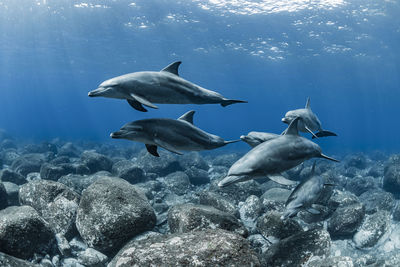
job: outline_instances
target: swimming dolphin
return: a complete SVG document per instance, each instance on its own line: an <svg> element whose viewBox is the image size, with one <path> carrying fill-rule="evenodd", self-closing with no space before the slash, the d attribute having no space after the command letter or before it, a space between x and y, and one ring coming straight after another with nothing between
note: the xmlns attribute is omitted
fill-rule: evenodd
<svg viewBox="0 0 400 267"><path fill-rule="evenodd" d="M193 116L196 111L189 111L176 120L172 119L159 118L153 119L147 119L135 121L126 124L118 131L110 134L111 137L117 139L126 139L144 143L149 153L154 156L159 157L157 150L159 146L171 152L182 155L182 151L192 151L209 150L221 147L227 144L240 141L241 140L225 141L220 137L206 132L198 128L193 125Z"/></svg>
<svg viewBox="0 0 400 267"><path fill-rule="evenodd" d="M320 212L314 208L314 204L317 202L323 191L324 186L331 185L325 181L324 177L315 174L315 162L314 162L311 173L311 176L307 179L303 181L298 185L296 187L290 195L285 204L286 209L284 213L281 218L284 219L288 217L292 217L296 216L299 211L303 209L313 214L320 214Z"/></svg>
<svg viewBox="0 0 400 267"><path fill-rule="evenodd" d="M288 185L297 183L278 175L282 172L290 169L313 157L323 158L337 162L339 161L322 154L321 149L318 145L303 137L299 136L298 131L298 123L301 119L298 117L293 120L284 134L272 140L262 143L251 150L232 165L228 172L228 176L218 183L218 187L224 187L239 182L266 176L277 183Z"/></svg>
<svg viewBox="0 0 400 267"><path fill-rule="evenodd" d="M331 136L338 136L335 133L328 131L323 130L319 119L311 109L310 104L310 99L308 96L305 108L288 111L282 119L282 122L289 124L296 118L299 117L302 119L299 123L298 126L299 131L304 132L309 132L312 134L312 138ZM318 131L318 132L314 134L314 131Z"/></svg>
<svg viewBox="0 0 400 267"><path fill-rule="evenodd" d="M252 147L254 147L262 143L276 138L280 136L281 135L271 133L261 132L252 131L245 135L240 136L240 139L248 144Z"/></svg>
<svg viewBox="0 0 400 267"><path fill-rule="evenodd" d="M110 98L125 99L135 109L144 112L148 111L142 105L157 109L158 107L153 103L168 104L220 104L224 107L236 103L247 103L247 101L226 99L221 94L201 87L182 78L178 74L178 69L181 62L179 61L171 64L160 71L148 71L136 72L120 76L107 80L100 84L98 89L89 92L87 96L94 97L100 96Z"/></svg>

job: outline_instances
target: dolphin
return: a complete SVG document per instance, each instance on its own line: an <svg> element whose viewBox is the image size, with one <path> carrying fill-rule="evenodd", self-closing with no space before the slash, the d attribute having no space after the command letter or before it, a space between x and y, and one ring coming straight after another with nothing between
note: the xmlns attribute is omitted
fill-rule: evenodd
<svg viewBox="0 0 400 267"><path fill-rule="evenodd" d="M245 142L252 147L254 147L262 143L276 138L280 136L281 135L271 133L261 132L252 131L245 135L240 136L240 139Z"/></svg>
<svg viewBox="0 0 400 267"><path fill-rule="evenodd" d="M297 183L287 179L278 174L282 172L290 169L313 157L323 158L337 162L339 161L323 154L319 145L303 137L299 136L298 129L299 116L292 121L284 134L272 140L262 143L251 150L232 165L228 172L227 177L220 181L218 187L224 187L235 183L266 176L270 179L281 184L290 185Z"/></svg>
<svg viewBox="0 0 400 267"><path fill-rule="evenodd" d="M313 214L320 214L320 212L314 208L314 204L318 201L325 186L332 185L332 184L326 182L322 176L315 175L315 162L314 162L311 173L311 176L307 179L301 182L293 191L288 198L285 205L285 211L281 218L283 219L296 216L299 211L303 209Z"/></svg>
<svg viewBox="0 0 400 267"><path fill-rule="evenodd" d="M289 124L296 118L299 117L302 119L299 123L298 126L299 131L304 132L308 132L312 134L312 138L324 137L329 136L337 136L337 134L329 131L323 130L322 126L320 121L316 115L311 109L310 104L310 99L308 96L305 108L288 111L282 119L282 122ZM318 132L314 134L314 131Z"/></svg>
<svg viewBox="0 0 400 267"><path fill-rule="evenodd" d="M159 146L171 152L182 155L182 151L193 151L210 150L218 148L234 142L239 142L239 140L226 141L220 137L206 132L198 128L193 125L193 116L195 111L191 110L183 115L176 120L172 119L160 118L147 119L135 121L126 124L117 132L111 133L110 137L117 139L126 139L144 143L149 153L154 156L159 157L157 150Z"/></svg>
<svg viewBox="0 0 400 267"><path fill-rule="evenodd" d="M247 103L247 101L227 99L218 93L201 87L180 77L178 73L178 69L181 62L179 61L170 64L160 71L144 71L127 74L107 80L100 84L97 89L89 92L87 96L96 97L100 96L109 98L124 99L135 109L144 112L148 111L142 106L145 106L157 109L158 107L153 103L166 104L220 104L224 107L236 103Z"/></svg>

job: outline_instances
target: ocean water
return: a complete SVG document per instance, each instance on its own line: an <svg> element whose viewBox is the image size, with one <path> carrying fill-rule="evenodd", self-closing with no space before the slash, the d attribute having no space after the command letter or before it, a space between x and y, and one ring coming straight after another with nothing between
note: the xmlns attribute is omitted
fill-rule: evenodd
<svg viewBox="0 0 400 267"><path fill-rule="evenodd" d="M23 140L50 140L57 137L69 140L87 140L117 143L122 141L109 139L109 134L127 122L142 118L161 117L175 118L189 110L196 110L195 122L200 128L228 139L235 139L251 130L281 133L286 127L280 120L288 110L303 107L307 97L311 97L311 107L319 117L325 129L336 132L340 137L323 139L318 141L327 153L336 153L380 151L395 152L400 150L397 133L400 129L398 122L400 91L399 73L400 27L400 4L396 1L347 1L341 0L297 1L95 1L1 0L0 5L0 70L1 98L0 127ZM95 89L104 80L127 73L144 70L159 70L176 60L181 60L180 75L184 78L206 88L219 92L228 98L248 100L249 104L238 104L223 108L218 105L160 105L160 109L142 113L135 111L123 101L101 98L87 98L88 91ZM241 143L224 148L236 150L246 150L248 145Z"/></svg>

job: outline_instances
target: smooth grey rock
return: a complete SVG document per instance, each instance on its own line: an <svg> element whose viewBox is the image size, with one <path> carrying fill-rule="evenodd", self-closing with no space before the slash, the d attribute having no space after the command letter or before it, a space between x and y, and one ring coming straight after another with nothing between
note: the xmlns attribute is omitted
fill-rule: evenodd
<svg viewBox="0 0 400 267"><path fill-rule="evenodd" d="M19 186L13 183L9 182L3 182L4 187L6 191L7 195L8 206L18 206L19 204L19 196L18 198L19 192Z"/></svg>
<svg viewBox="0 0 400 267"><path fill-rule="evenodd" d="M380 210L375 213L371 215L367 215L365 219L360 227L353 237L353 241L358 248L362 248L371 247L375 246L381 237L386 233L390 226L390 213L384 210Z"/></svg>
<svg viewBox="0 0 400 267"><path fill-rule="evenodd" d="M76 225L79 232L86 244L104 253L112 253L117 251L123 244L134 236L154 227L156 221L156 217L153 209L144 195L138 192L137 188L121 178L103 177L92 184L85 190L83 191L76 219Z"/></svg>
<svg viewBox="0 0 400 267"><path fill-rule="evenodd" d="M345 166L346 168L353 167L360 169L364 169L366 168L368 163L366 158L365 155L361 154L356 154L358 155L354 155L346 157L345 162Z"/></svg>
<svg viewBox="0 0 400 267"><path fill-rule="evenodd" d="M28 205L32 207L48 222L55 233L60 233L68 237L72 237L76 233L75 222L76 213L80 198L80 195L63 184L48 180L36 180L21 186L19 193L19 198L21 205Z"/></svg>
<svg viewBox="0 0 400 267"><path fill-rule="evenodd" d="M62 256L66 257L71 256L71 248L67 240L63 235L58 233L58 234L55 235L56 240L58 249Z"/></svg>
<svg viewBox="0 0 400 267"><path fill-rule="evenodd" d="M239 208L240 218L246 227L251 229L251 228L255 227L255 223L257 219L260 215L263 209L262 204L260 200L257 196L252 195L247 198L245 202L240 202L239 204Z"/></svg>
<svg viewBox="0 0 400 267"><path fill-rule="evenodd" d="M26 259L31 258L34 253L41 253L49 250L54 242L54 235L48 223L40 217L38 213L31 206L22 206L18 207L15 206L9 207L0 211L0 251L19 258Z"/></svg>
<svg viewBox="0 0 400 267"><path fill-rule="evenodd" d="M111 171L113 165L112 160L105 156L101 154L95 152L95 151L90 150L88 151L84 151L81 155L81 161L89 168L92 173L95 173L101 171Z"/></svg>
<svg viewBox="0 0 400 267"><path fill-rule="evenodd" d="M239 235L234 233L218 229L213 230L198 231L150 238L139 242L135 241L125 245L109 264L108 267L148 266L245 266L251 266L256 267L261 265L256 253L250 249L249 243Z"/></svg>
<svg viewBox="0 0 400 267"><path fill-rule="evenodd" d="M61 263L60 261L62 267L87 267L85 266L81 264L80 264L78 260L74 258L65 258L61 260Z"/></svg>
<svg viewBox="0 0 400 267"><path fill-rule="evenodd" d="M365 192L377 188L377 183L376 181L372 176L366 177L357 176L349 180L346 186L346 190L347 190L355 194L355 195L359 196Z"/></svg>
<svg viewBox="0 0 400 267"><path fill-rule="evenodd" d="M69 163L71 162L70 158L67 156L57 156L56 158L52 159L49 163L54 165L58 165L62 164Z"/></svg>
<svg viewBox="0 0 400 267"><path fill-rule="evenodd" d="M351 205L360 203L358 197L354 195L354 194L347 191L334 190L334 192L327 204L328 208L329 208L334 211L335 209L339 207L343 207Z"/></svg>
<svg viewBox="0 0 400 267"><path fill-rule="evenodd" d="M147 178L144 172L141 168L139 168L137 164L131 161L127 160L123 160L115 163L114 164L112 168L112 173L121 178L133 184L144 182L145 182Z"/></svg>
<svg viewBox="0 0 400 267"><path fill-rule="evenodd" d="M201 185L210 183L210 179L207 171L200 169L197 168L192 166L192 167L185 169L185 172L188 176L191 184L196 185Z"/></svg>
<svg viewBox="0 0 400 267"><path fill-rule="evenodd" d="M78 237L74 237L69 243L69 247L70 245L72 255L76 257L81 252L87 249L88 248L86 244Z"/></svg>
<svg viewBox="0 0 400 267"><path fill-rule="evenodd" d="M299 223L293 219L289 218L282 220L281 218L282 214L276 211L269 211L258 218L257 223L257 230L267 239L272 241L276 239L283 239L295 234L302 232L303 230Z"/></svg>
<svg viewBox="0 0 400 267"><path fill-rule="evenodd" d="M181 156L179 162L183 169L186 170L192 168L199 169L203 170L208 171L209 167L208 163L206 162L200 154L201 153L195 152L185 153L182 157Z"/></svg>
<svg viewBox="0 0 400 267"><path fill-rule="evenodd" d="M41 260L40 263L40 267L54 267L54 266L51 260L46 258L45 258Z"/></svg>
<svg viewBox="0 0 400 267"><path fill-rule="evenodd" d="M287 189L281 188L271 188L263 194L260 198L265 209L266 210L270 210L283 211L285 208L285 204L287 200L291 193L291 191Z"/></svg>
<svg viewBox="0 0 400 267"><path fill-rule="evenodd" d="M171 173L179 171L183 171L183 169L179 162L178 157L170 152L165 151L161 150L159 152L160 157L155 157L149 154L146 150L142 150L137 157L137 162L138 166L144 170L146 174L153 173L157 174L160 177L166 176Z"/></svg>
<svg viewBox="0 0 400 267"><path fill-rule="evenodd" d="M3 183L0 182L0 210L5 209L8 205L8 195L6 190L3 184Z"/></svg>
<svg viewBox="0 0 400 267"><path fill-rule="evenodd" d="M384 174L383 185L383 189L394 194L399 194L400 190L400 163L396 164L391 164L385 167Z"/></svg>
<svg viewBox="0 0 400 267"><path fill-rule="evenodd" d="M222 188L218 187L218 181L214 180L211 185L209 190L217 193L223 196L233 200L236 205L239 201L243 201L242 202L246 200L248 196L253 195L260 197L262 193L261 189L260 188L260 184L253 180L248 181L230 185L231 186L224 187Z"/></svg>
<svg viewBox="0 0 400 267"><path fill-rule="evenodd" d="M87 267L101 267L106 266L107 260L108 262L108 257L102 253L92 248L89 248L79 254L78 258L78 262Z"/></svg>
<svg viewBox="0 0 400 267"><path fill-rule="evenodd" d="M365 209L363 205L359 203L346 206L337 208L328 221L328 230L332 238L352 237L353 235L361 224L364 218L365 213Z"/></svg>
<svg viewBox="0 0 400 267"><path fill-rule="evenodd" d="M58 150L58 156L65 156L71 158L75 158L79 157L80 153L80 151L70 142L65 144Z"/></svg>
<svg viewBox="0 0 400 267"><path fill-rule="evenodd" d="M171 233L182 233L205 229L216 229L218 228L234 232L243 236L247 236L248 232L240 222L232 215L221 211L209 206L192 204L188 203L189 204L182 204L174 206L168 211L168 223Z"/></svg>
<svg viewBox="0 0 400 267"><path fill-rule="evenodd" d="M329 257L324 259L320 259L320 258L312 260L306 264L309 267L353 267L354 265L352 258L344 256L336 256L334 257Z"/></svg>
<svg viewBox="0 0 400 267"><path fill-rule="evenodd" d="M20 155L16 150L17 149L7 149L2 152L2 156L3 164L10 165L17 159L21 156Z"/></svg>
<svg viewBox="0 0 400 267"><path fill-rule="evenodd" d="M165 177L164 181L168 189L174 193L178 195L183 195L187 193L191 188L191 184L190 183L189 178L184 172L180 171L169 174Z"/></svg>
<svg viewBox="0 0 400 267"><path fill-rule="evenodd" d="M267 266L300 266L306 263L308 259L314 256L327 257L330 252L330 246L331 240L328 232L321 229L316 229L298 233L280 241L272 245L264 255Z"/></svg>
<svg viewBox="0 0 400 267"><path fill-rule="evenodd" d="M270 241L265 238L260 234L255 234L247 237L247 239L249 242L251 246L252 250L253 250L259 254L261 254L265 253L272 244Z"/></svg>
<svg viewBox="0 0 400 267"><path fill-rule="evenodd" d="M14 160L11 166L11 169L25 177L26 177L28 173L35 172L39 172L42 164L47 161L45 155L36 153L31 153L33 154L25 154Z"/></svg>
<svg viewBox="0 0 400 267"><path fill-rule="evenodd" d="M68 170L58 166L55 166L49 163L43 163L40 169L40 173L41 179L57 181L60 177L69 173Z"/></svg>
<svg viewBox="0 0 400 267"><path fill-rule="evenodd" d="M20 259L4 253L0 252L0 266L5 267L39 267L39 265L31 263L31 262Z"/></svg>
<svg viewBox="0 0 400 267"><path fill-rule="evenodd" d="M202 191L199 195L199 204L205 205L207 206L211 206L226 213L234 215L236 217L240 217L239 212L235 205L232 202L232 201L214 192L206 191Z"/></svg>
<svg viewBox="0 0 400 267"><path fill-rule="evenodd" d="M9 169L4 169L0 171L0 181L5 182L11 182L18 185L21 185L27 182L27 181L24 176Z"/></svg>
<svg viewBox="0 0 400 267"><path fill-rule="evenodd" d="M368 191L364 193L359 196L359 200L364 204L366 213L371 214L376 212L380 210L385 210L390 212L394 208L395 202L394 198L393 198L392 194L379 189L375 189L377 190Z"/></svg>
<svg viewBox="0 0 400 267"><path fill-rule="evenodd" d="M63 168L64 172L63 176L64 175L71 174L83 175L87 175L91 174L91 170L84 164L79 162L75 162L73 163L64 163L57 165L62 168Z"/></svg>
<svg viewBox="0 0 400 267"><path fill-rule="evenodd" d="M239 158L240 160L241 155L236 153L228 153L230 154L225 154L219 155L214 158L213 157L212 164L214 166L222 166L230 168Z"/></svg>

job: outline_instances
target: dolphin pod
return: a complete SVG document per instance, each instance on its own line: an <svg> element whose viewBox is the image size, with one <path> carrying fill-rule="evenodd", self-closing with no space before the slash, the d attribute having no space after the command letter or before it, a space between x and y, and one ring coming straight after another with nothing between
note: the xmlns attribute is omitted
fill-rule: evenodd
<svg viewBox="0 0 400 267"><path fill-rule="evenodd" d="M224 107L236 103L247 103L247 101L239 100L234 100L225 98L219 93L203 88L180 77L177 71L182 61L177 61L169 65L160 71L144 71L127 74L107 80L100 84L97 89L89 92L87 96L94 97L103 97L120 99L124 99L135 109L144 112L148 111L143 106L151 107L155 109L159 108L153 103L166 104L220 104Z"/></svg>
<svg viewBox="0 0 400 267"><path fill-rule="evenodd" d="M117 139L126 139L144 143L149 153L154 156L159 157L157 150L159 146L171 152L178 154L182 154L182 151L194 151L209 150L221 147L227 144L240 141L241 140L226 141L220 137L206 132L193 125L193 116L196 111L189 111L176 120L172 119L158 118L140 120L131 122L126 124L118 131L111 134L110 137Z"/></svg>

